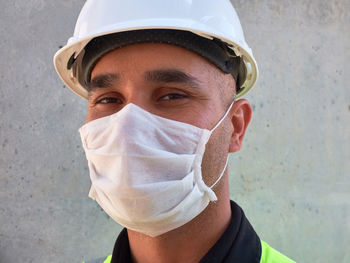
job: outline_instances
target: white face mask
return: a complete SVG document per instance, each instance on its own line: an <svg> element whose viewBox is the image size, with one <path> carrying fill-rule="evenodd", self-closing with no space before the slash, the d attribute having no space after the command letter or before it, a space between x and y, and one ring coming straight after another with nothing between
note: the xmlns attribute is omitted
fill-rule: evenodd
<svg viewBox="0 0 350 263"><path fill-rule="evenodd" d="M91 121L79 129L83 145L88 162L92 184L89 195L92 199L96 200L109 216L125 227L153 237L162 234L179 227L187 223L203 211L211 201L216 201L217 197L211 188L220 180L227 166L227 160L224 168L215 183L210 188L203 182L201 167L205 146L214 130L219 126L232 107L232 103L226 113L212 130L202 129L189 124L171 120L152 114L133 104L128 104L120 111L112 115Z"/></svg>

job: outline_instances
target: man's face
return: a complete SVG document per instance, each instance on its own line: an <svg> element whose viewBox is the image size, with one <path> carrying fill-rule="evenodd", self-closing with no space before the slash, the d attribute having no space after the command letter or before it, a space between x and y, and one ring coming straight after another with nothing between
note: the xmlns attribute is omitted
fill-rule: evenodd
<svg viewBox="0 0 350 263"><path fill-rule="evenodd" d="M89 91L87 122L118 112L127 104L132 103L151 113L165 118L190 124L202 128L211 130L224 114L233 98L234 81L231 76L223 73L214 66L198 55L185 49L172 45L148 43L132 45L115 50L104 55L97 63L92 72ZM203 160L202 167L204 181L210 186L223 168L229 148L230 138L234 128L228 116L214 133L208 142Z"/></svg>

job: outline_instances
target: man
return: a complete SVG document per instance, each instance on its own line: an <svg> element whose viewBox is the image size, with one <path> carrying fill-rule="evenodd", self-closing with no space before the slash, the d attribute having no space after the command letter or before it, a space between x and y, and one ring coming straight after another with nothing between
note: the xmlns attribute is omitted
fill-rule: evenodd
<svg viewBox="0 0 350 263"><path fill-rule="evenodd" d="M229 199L227 160L228 153L240 150L245 132L253 112L247 99L236 100L253 86L257 78L257 66L250 49L245 41L239 21L234 9L228 0L213 1L163 0L140 1L91 0L86 3L79 17L74 35L65 47L55 55L55 67L62 80L75 92L88 100L88 112L85 125L79 130L88 161L92 185L89 195L116 221L126 227L119 235L112 255L97 262L292 262L260 240L245 217L240 207Z"/></svg>

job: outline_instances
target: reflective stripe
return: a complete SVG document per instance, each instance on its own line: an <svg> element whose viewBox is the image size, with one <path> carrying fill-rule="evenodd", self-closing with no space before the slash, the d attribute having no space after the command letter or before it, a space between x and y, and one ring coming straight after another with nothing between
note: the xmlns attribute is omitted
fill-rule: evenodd
<svg viewBox="0 0 350 263"><path fill-rule="evenodd" d="M82 263L111 263L112 255L109 255L109 256L97 259L85 262L84 260Z"/></svg>
<svg viewBox="0 0 350 263"><path fill-rule="evenodd" d="M271 247L266 243L263 241L261 241L261 250L262 248L260 263L296 263L296 262L288 258L282 254ZM105 258L106 259L102 262L105 263L111 263L112 255L112 254Z"/></svg>
<svg viewBox="0 0 350 263"><path fill-rule="evenodd" d="M111 263L112 255L112 254L108 256L103 263Z"/></svg>
<svg viewBox="0 0 350 263"><path fill-rule="evenodd" d="M296 263L296 262L288 258L274 249L269 246L268 244L263 241L261 241L261 247L262 251L261 256L260 263Z"/></svg>

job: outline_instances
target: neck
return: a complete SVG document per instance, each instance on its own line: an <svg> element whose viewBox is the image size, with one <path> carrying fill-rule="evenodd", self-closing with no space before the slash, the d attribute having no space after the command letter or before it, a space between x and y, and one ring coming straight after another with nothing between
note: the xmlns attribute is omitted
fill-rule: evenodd
<svg viewBox="0 0 350 263"><path fill-rule="evenodd" d="M230 222L231 216L231 210L230 205L227 172L216 187L221 190L217 192L218 201L210 203L203 212L188 223L183 226L159 236L155 237L150 237L128 229L128 234L132 258L135 263L188 262L188 263L199 262L218 240L225 231Z"/></svg>

